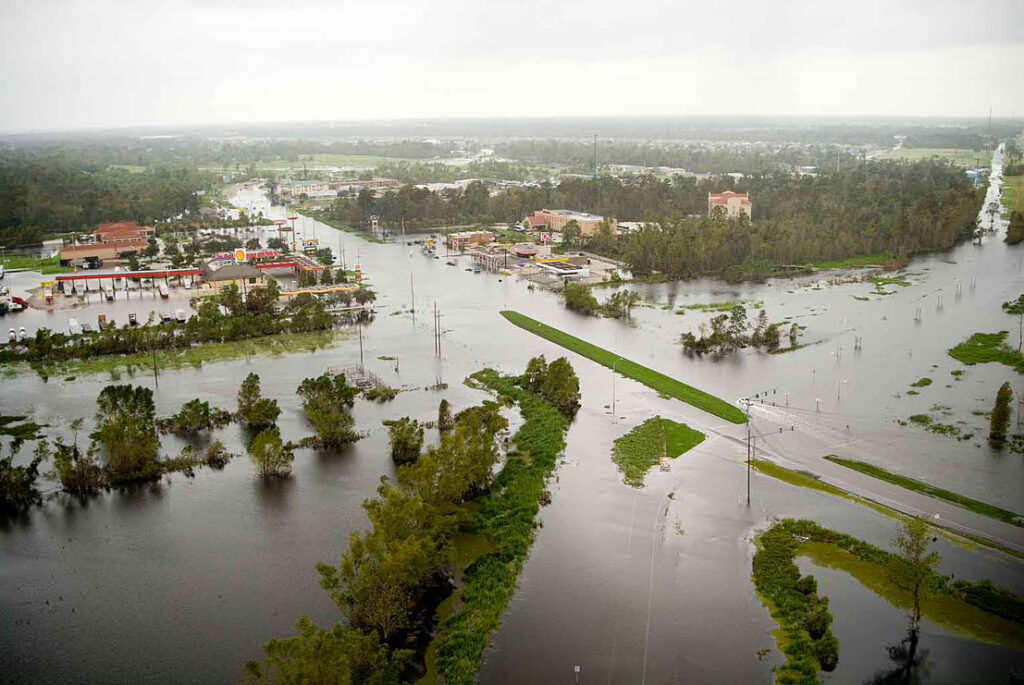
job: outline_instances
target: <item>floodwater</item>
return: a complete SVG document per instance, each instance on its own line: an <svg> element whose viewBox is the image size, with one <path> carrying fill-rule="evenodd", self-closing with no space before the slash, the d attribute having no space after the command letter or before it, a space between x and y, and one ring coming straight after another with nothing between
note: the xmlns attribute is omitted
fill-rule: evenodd
<svg viewBox="0 0 1024 685"><path fill-rule="evenodd" d="M287 635L303 613L326 626L341 617L319 585L314 563L335 560L350 534L367 525L360 504L393 469L381 420L406 416L431 419L442 396L461 408L484 396L462 385L462 378L485 365L516 373L533 354L568 355L581 377L583 398L531 555L480 676L483 682L571 682L579 665L581 682L768 682L781 659L769 632L775 627L750 584L751 537L774 517L803 516L885 546L895 532L894 521L865 508L753 474L751 504L746 505L745 431L651 390L504 322L500 309L521 311L730 400L761 395L751 411L761 453L907 509L939 515L954 525L1024 546L1024 531L849 473L820 458L831 453L868 460L1017 511L1024 511L1022 458L989 450L982 429L999 383L1022 379L998 364L964 368L945 352L975 331L1011 330L1016 323L998 305L1024 291L1023 253L993 237L911 261L908 287L888 286L895 294L875 297L870 283L827 286L814 277L737 286L711 280L637 287L652 306L635 309L632 323L578 316L565 310L556 297L513 277L465 272L466 257L455 268L421 254L416 246L371 243L303 217L295 227L362 269L379 296L377 319L362 330L364 364L389 384L408 388L391 404L356 403L354 417L367 438L338 452L298 451L292 478L270 485L258 482L244 454L224 468L82 502L60 495L0 531L0 639L7 647L0 659L5 678L21 681L222 681L235 679L267 638ZM327 351L252 358L162 373L155 400L163 416L195 396L232 409L238 385L250 370L262 375L264 394L280 400L285 438L310 434L293 391L303 378L361 362L356 336L348 335ZM675 341L710 316L689 310L683 317L661 307L718 299L762 301L772 322L788 317L806 327L803 350L778 356L745 349L721 361L686 357ZM815 570L834 605L843 665L832 680L863 680L890 664L885 645L901 636L891 606L866 602L854 581ZM610 459L611 441L656 412L706 431L708 439L665 472L651 472L642 491L624 486ZM73 417L90 417L95 397L111 379L102 375L46 382L28 373L0 380L2 413L27 413L64 436ZM943 570L968 578L988 577L1024 592L1021 565L996 552L963 549L939 538ZM940 668L994 659L993 674L1024 668L1019 654L948 636L929 644ZM974 440L959 441L894 422L936 406L935 417L976 431ZM275 218L286 214L252 189L239 192L234 201ZM19 324L31 329L69 314L26 313ZM432 308L442 313L442 356L434 356ZM234 426L214 435L241 453L242 435ZM910 383L926 375L935 382L908 396ZM165 437L164 452L174 455L183 444ZM616 417L608 409L615 391Z"/></svg>

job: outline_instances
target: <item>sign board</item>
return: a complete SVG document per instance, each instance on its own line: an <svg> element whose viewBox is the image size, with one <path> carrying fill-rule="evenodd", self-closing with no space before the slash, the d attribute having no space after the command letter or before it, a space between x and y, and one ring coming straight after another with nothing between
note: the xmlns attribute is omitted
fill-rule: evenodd
<svg viewBox="0 0 1024 685"><path fill-rule="evenodd" d="M542 243L546 244L549 243L551 237L549 232L542 232L540 235Z"/></svg>
<svg viewBox="0 0 1024 685"><path fill-rule="evenodd" d="M246 261L246 251L243 249L236 249L234 255L236 263L241 263Z"/></svg>

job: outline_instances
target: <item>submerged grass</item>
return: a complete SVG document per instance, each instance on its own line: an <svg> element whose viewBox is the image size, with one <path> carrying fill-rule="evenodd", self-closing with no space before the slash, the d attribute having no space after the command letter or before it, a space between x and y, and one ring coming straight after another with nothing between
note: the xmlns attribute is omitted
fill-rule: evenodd
<svg viewBox="0 0 1024 685"><path fill-rule="evenodd" d="M184 349L157 350L155 357L158 370L177 369L188 367L199 368L206 364L232 360L244 357L288 354L302 352L310 352L331 347L348 334L338 331L323 331L302 333L287 333L230 342L208 343ZM106 373L118 376L122 371L130 375L152 373L154 358L152 354L139 353L128 355L113 355L71 360L57 364L35 364L30 366L27 362L15 362L9 368L27 371L31 368L44 377L82 375Z"/></svg>
<svg viewBox="0 0 1024 685"><path fill-rule="evenodd" d="M1024 517L1020 514L941 488L930 485L921 481L894 473L880 467L865 462L829 455L824 458L829 461L887 482L939 499L952 503L979 514L1015 525L1020 526L1024 525Z"/></svg>
<svg viewBox="0 0 1024 685"><path fill-rule="evenodd" d="M948 354L955 359L969 366L980 363L997 362L1010 367L1019 373L1024 373L1024 355L1004 343L1008 334L1007 330L996 333L975 333L966 341L948 350Z"/></svg>
<svg viewBox="0 0 1024 685"><path fill-rule="evenodd" d="M891 252L886 251L878 253L839 259L819 261L812 264L813 268L820 270L830 270L857 267L882 267L890 265L895 261Z"/></svg>
<svg viewBox="0 0 1024 685"><path fill-rule="evenodd" d="M495 370L486 369L471 376L472 381L518 404L525 421L513 439L514 448L510 453L490 492L479 500L473 532L486 538L496 545L497 550L482 555L465 570L459 608L443 621L435 639L438 671L444 683L474 683L491 635L500 624L500 618L515 592L519 575L533 541L541 501L547 480L565 446L565 434L569 422L556 408L537 395L518 386L513 378L499 375Z"/></svg>
<svg viewBox="0 0 1024 685"><path fill-rule="evenodd" d="M638 381L659 392L675 398L733 423L741 424L746 422L746 416L739 408L717 397L604 349L517 312L505 310L500 313L509 321L517 326L610 368L614 368L620 374Z"/></svg>
<svg viewBox="0 0 1024 685"><path fill-rule="evenodd" d="M701 443L706 438L704 434L685 425L656 416L633 428L629 433L615 440L612 459L620 468L625 483L635 488L643 487L645 477L650 468L659 464L662 457L675 458Z"/></svg>

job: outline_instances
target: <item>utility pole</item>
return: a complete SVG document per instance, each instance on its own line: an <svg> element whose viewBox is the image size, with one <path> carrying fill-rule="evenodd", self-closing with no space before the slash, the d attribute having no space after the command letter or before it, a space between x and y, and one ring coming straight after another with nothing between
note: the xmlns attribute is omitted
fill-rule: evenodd
<svg viewBox="0 0 1024 685"><path fill-rule="evenodd" d="M598 175L597 158L597 134L594 135L593 150L593 177L596 181Z"/></svg>
<svg viewBox="0 0 1024 685"><path fill-rule="evenodd" d="M361 331L361 322L357 326L359 340L360 362L360 370L362 371L364 368L363 349L363 345Z"/></svg>
<svg viewBox="0 0 1024 685"><path fill-rule="evenodd" d="M155 347L151 345L151 349L153 361L153 367L155 387L157 388L159 387L158 378L158 373L157 360L155 352Z"/></svg>

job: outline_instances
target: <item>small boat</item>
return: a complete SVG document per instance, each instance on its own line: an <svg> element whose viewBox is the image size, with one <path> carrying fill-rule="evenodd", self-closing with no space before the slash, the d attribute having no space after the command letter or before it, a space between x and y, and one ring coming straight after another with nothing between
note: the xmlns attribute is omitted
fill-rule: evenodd
<svg viewBox="0 0 1024 685"><path fill-rule="evenodd" d="M477 266L473 268L473 272L474 274L478 274L481 273L481 268L478 266Z"/></svg>
<svg viewBox="0 0 1024 685"><path fill-rule="evenodd" d="M110 302L114 301L115 297L113 291L105 291L105 297L108 302Z"/></svg>
<svg viewBox="0 0 1024 685"><path fill-rule="evenodd" d="M107 328L107 319L106 314L100 313L97 318L97 328L101 331Z"/></svg>
<svg viewBox="0 0 1024 685"><path fill-rule="evenodd" d="M184 278L182 282L184 289L188 290L192 288L192 280L189 278Z"/></svg>
<svg viewBox="0 0 1024 685"><path fill-rule="evenodd" d="M138 322L136 314L132 311L128 316L129 325L133 326L137 326Z"/></svg>
<svg viewBox="0 0 1024 685"><path fill-rule="evenodd" d="M84 333L91 333L94 331L93 330L92 326L88 323L82 323L83 334Z"/></svg>
<svg viewBox="0 0 1024 685"><path fill-rule="evenodd" d="M182 309L176 309L174 315L175 320L179 323L186 323L188 316L187 318L186 312Z"/></svg>
<svg viewBox="0 0 1024 685"><path fill-rule="evenodd" d="M160 312L160 320L162 324L172 323L172 319L171 314L165 312Z"/></svg>
<svg viewBox="0 0 1024 685"><path fill-rule="evenodd" d="M72 318L68 320L69 333L72 335L80 335L84 332L82 326L76 319Z"/></svg>
<svg viewBox="0 0 1024 685"><path fill-rule="evenodd" d="M53 304L53 292L51 288L46 288L43 293L46 304Z"/></svg>
<svg viewBox="0 0 1024 685"><path fill-rule="evenodd" d="M451 261L447 261L446 264L449 266L456 266L456 264L455 263Z"/></svg>
<svg viewBox="0 0 1024 685"><path fill-rule="evenodd" d="M468 267L463 270L467 272L472 272L473 270L472 268Z"/></svg>
<svg viewBox="0 0 1024 685"><path fill-rule="evenodd" d="M161 298L166 299L169 297L169 291L167 285L164 283L160 283L158 286L158 291Z"/></svg>
<svg viewBox="0 0 1024 685"><path fill-rule="evenodd" d="M27 302L22 298L16 296L12 297L8 307L10 312L17 312L22 311L27 308Z"/></svg>

